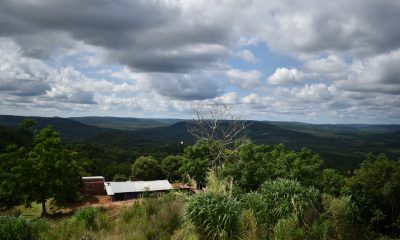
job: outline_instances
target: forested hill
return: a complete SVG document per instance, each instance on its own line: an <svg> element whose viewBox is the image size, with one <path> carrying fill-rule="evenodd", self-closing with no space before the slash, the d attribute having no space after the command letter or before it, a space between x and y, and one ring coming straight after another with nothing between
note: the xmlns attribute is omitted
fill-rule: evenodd
<svg viewBox="0 0 400 240"><path fill-rule="evenodd" d="M344 168L354 168L363 160L366 153L385 153L392 158L400 157L400 125L344 125L326 124L318 125L299 123L250 121L245 135L257 144L275 144L284 143L288 148L296 149L307 147L320 154L324 158L326 165ZM51 118L37 117L31 117L37 122L36 129L41 129L51 123L66 141L80 141L81 143L100 146L106 149L111 149L125 158L120 161L130 160L142 154L154 155L175 154L181 151L179 144L182 140L185 145L190 144L194 141L188 131L186 122L173 122L178 120L153 119L149 120L143 119L135 119L91 117L81 118L86 124L71 119L55 117ZM24 117L18 116L0 116L0 126L18 128ZM96 125L109 126L115 129L89 126L90 123ZM149 127L153 124L159 124L164 126L154 127ZM118 129L135 129L133 130L116 130ZM117 127L120 122L121 126Z"/></svg>
<svg viewBox="0 0 400 240"><path fill-rule="evenodd" d="M45 128L50 124L58 131L63 139L71 141L72 140L80 140L95 136L101 133L105 133L113 130L83 124L79 122L70 119L57 117L29 117L37 123L33 128L36 130ZM19 128L21 123L25 117L24 116L20 116L0 115L0 126L8 127L13 128Z"/></svg>
<svg viewBox="0 0 400 240"><path fill-rule="evenodd" d="M169 126L177 122L182 121L182 119L165 119L143 118L131 118L109 117L103 117L90 116L86 117L76 117L68 118L80 122L84 124L106 128L125 130L133 130L143 128L147 128L162 127Z"/></svg>

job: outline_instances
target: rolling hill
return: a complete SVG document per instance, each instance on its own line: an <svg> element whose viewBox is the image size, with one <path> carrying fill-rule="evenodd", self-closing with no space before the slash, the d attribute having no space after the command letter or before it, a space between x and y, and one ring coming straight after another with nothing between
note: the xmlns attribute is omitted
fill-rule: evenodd
<svg viewBox="0 0 400 240"><path fill-rule="evenodd" d="M102 133L113 131L109 129L86 125L76 121L70 119L57 117L29 117L36 121L37 124L34 127L35 130L43 129L44 128L51 124L60 134L63 139L73 141L80 140L95 136ZM19 128L21 123L25 117L23 116L0 115L0 126L15 128Z"/></svg>
<svg viewBox="0 0 400 240"><path fill-rule="evenodd" d="M89 116L87 117L76 117L68 118L73 120L84 124L89 125L106 128L116 129L123 130L134 130L142 128L147 128L162 127L169 126L177 122L182 121L181 119L154 119L130 118L108 117L103 117Z"/></svg>
<svg viewBox="0 0 400 240"><path fill-rule="evenodd" d="M325 124L318 125L312 124L284 122L249 121L249 125L246 130L246 136L257 144L277 144L282 143L291 149L299 149L303 147L307 147L320 154L324 159L327 166L333 166L347 169L356 167L364 158L366 153L385 153L392 158L400 158L400 125L393 125ZM193 143L193 138L187 131L187 122L174 119L150 119L99 117L67 118L58 118L32 117L37 123L36 129L40 129L50 124L68 141L79 141L102 146L106 148L118 148L122 151L135 151L139 153L156 154L157 150L167 153L176 153L176 149L182 140L185 145ZM0 126L18 128L23 116L0 116Z"/></svg>

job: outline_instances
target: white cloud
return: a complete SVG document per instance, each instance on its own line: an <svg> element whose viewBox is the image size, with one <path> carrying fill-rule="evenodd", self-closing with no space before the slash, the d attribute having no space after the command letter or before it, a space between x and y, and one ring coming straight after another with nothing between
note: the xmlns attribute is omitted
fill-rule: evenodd
<svg viewBox="0 0 400 240"><path fill-rule="evenodd" d="M236 56L240 58L246 62L249 63L256 63L260 60L258 59L257 59L255 55L249 50L245 49L246 50L242 50L235 53L235 57Z"/></svg>
<svg viewBox="0 0 400 240"><path fill-rule="evenodd" d="M226 93L221 96L218 97L214 99L215 102L221 104L229 104L227 105L237 104L238 102L238 94L234 92L228 92L230 93Z"/></svg>
<svg viewBox="0 0 400 240"><path fill-rule="evenodd" d="M337 80L342 79L346 74L349 67L343 60L343 59L338 56L334 55L327 56L329 57L310 60L305 62L302 68L307 78L316 79L320 79Z"/></svg>
<svg viewBox="0 0 400 240"><path fill-rule="evenodd" d="M259 85L260 83L260 78L262 75L262 73L256 70L244 71L242 71L238 69L229 69L226 73L230 83L245 89L251 89Z"/></svg>
<svg viewBox="0 0 400 240"><path fill-rule="evenodd" d="M294 68L289 69L285 68L278 68L273 75L269 76L267 80L269 84L297 84L302 83L303 79L303 73L300 71Z"/></svg>
<svg viewBox="0 0 400 240"><path fill-rule="evenodd" d="M379 55L354 62L347 76L342 80L335 83L338 88L343 90L365 92L377 92L391 94L400 94L400 49L391 52Z"/></svg>

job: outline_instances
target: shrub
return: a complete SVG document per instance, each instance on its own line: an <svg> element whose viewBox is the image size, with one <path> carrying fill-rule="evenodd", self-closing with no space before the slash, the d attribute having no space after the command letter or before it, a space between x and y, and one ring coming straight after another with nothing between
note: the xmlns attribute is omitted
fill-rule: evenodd
<svg viewBox="0 0 400 240"><path fill-rule="evenodd" d="M232 239L237 237L239 228L239 221L238 221L240 213L239 204L237 200L224 195L218 195L211 193L205 193L191 197L185 207L184 212L185 218L193 223L196 228L197 232L202 238L209 239Z"/></svg>
<svg viewBox="0 0 400 240"><path fill-rule="evenodd" d="M35 238L32 232L32 227L28 220L22 217L8 216L0 216L0 239L3 240L16 240L14 239L23 240L28 240L35 239Z"/></svg>
<svg viewBox="0 0 400 240"><path fill-rule="evenodd" d="M240 239L245 240L254 240L261 239L261 237L259 233L262 228L260 229L257 225L257 221L252 211L248 210L244 210L241 214L239 219L241 236Z"/></svg>
<svg viewBox="0 0 400 240"><path fill-rule="evenodd" d="M295 217L297 220L302 219L306 210L316 207L318 202L319 191L312 187L305 187L301 185L298 181L285 179L280 179L272 181L267 181L261 185L261 194L263 197L265 205L269 212L269 219L274 223L283 218Z"/></svg>
<svg viewBox="0 0 400 240"><path fill-rule="evenodd" d="M85 225L88 229L93 230L97 229L96 216L98 215L98 211L96 208L90 207L86 207L88 208L83 208L77 211L75 214L76 219L85 223Z"/></svg>
<svg viewBox="0 0 400 240"><path fill-rule="evenodd" d="M50 227L49 221L45 218L38 218L32 222L32 227L34 235L38 237L43 233L49 231Z"/></svg>
<svg viewBox="0 0 400 240"><path fill-rule="evenodd" d="M139 202L134 202L132 206L133 207L127 208L122 210L122 217L126 223L130 222L132 219L139 218L147 218L147 211L145 205Z"/></svg>
<svg viewBox="0 0 400 240"><path fill-rule="evenodd" d="M297 240L306 239L305 232L299 225L297 219L293 218L284 219L280 219L276 225L274 229L274 239L277 240Z"/></svg>
<svg viewBox="0 0 400 240"><path fill-rule="evenodd" d="M355 204L349 196L343 196L339 198L332 197L332 196L327 194L323 194L323 202L325 213L330 220L333 231L336 239L358 239L357 232L357 228L356 219L358 215L358 210Z"/></svg>

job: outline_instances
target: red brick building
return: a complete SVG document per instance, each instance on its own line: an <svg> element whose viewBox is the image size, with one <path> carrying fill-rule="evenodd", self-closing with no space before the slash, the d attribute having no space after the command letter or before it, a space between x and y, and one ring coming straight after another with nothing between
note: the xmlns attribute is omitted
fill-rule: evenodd
<svg viewBox="0 0 400 240"><path fill-rule="evenodd" d="M81 192L82 195L104 195L106 194L105 187L104 183L105 181L104 177L100 176L92 176L88 177L82 177L83 185Z"/></svg>

